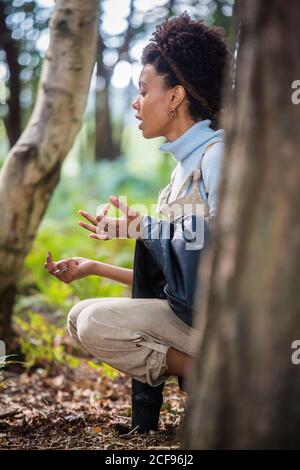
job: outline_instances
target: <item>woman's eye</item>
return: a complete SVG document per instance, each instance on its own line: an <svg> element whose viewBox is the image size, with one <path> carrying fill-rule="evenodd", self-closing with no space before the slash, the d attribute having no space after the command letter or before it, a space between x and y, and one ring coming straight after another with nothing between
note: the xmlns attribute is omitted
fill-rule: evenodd
<svg viewBox="0 0 300 470"><path fill-rule="evenodd" d="M146 93L144 92L140 92L141 97L142 96L145 96Z"/></svg>

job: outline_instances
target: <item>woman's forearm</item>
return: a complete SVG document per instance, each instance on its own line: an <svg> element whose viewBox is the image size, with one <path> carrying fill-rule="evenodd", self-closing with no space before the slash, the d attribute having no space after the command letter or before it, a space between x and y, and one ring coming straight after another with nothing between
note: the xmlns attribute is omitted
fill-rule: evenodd
<svg viewBox="0 0 300 470"><path fill-rule="evenodd" d="M129 269L111 265L109 264L98 261L93 261L93 272L90 274L93 274L113 280L131 286L133 281L133 269Z"/></svg>

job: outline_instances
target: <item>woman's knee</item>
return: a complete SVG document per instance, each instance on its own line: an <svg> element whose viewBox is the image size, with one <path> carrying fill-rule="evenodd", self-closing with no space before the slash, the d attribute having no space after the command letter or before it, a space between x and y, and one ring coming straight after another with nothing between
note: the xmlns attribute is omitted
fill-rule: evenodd
<svg viewBox="0 0 300 470"><path fill-rule="evenodd" d="M83 307L81 304L83 303L81 302L79 302L73 306L69 312L67 318L67 325L69 332L75 329L77 329L77 320L78 316L81 312Z"/></svg>
<svg viewBox="0 0 300 470"><path fill-rule="evenodd" d="M102 336L103 328L99 327L102 322L103 318L102 312L104 312L103 303L95 305L87 305L81 310L77 316L77 334L80 342L87 348L94 350L95 346L100 347L102 342L103 337ZM96 313L97 318L98 319L94 318Z"/></svg>
<svg viewBox="0 0 300 470"><path fill-rule="evenodd" d="M73 329L77 330L77 324L78 318L83 309L92 303L96 303L95 302L100 299L87 299L80 301L74 305L71 309L68 314L67 321L67 325L69 332L75 330Z"/></svg>
<svg viewBox="0 0 300 470"><path fill-rule="evenodd" d="M67 321L67 329L69 333L69 334L75 343L79 346L81 346L78 336L77 327L77 323L78 317L82 310L83 309L82 302L79 302L72 307L68 314Z"/></svg>

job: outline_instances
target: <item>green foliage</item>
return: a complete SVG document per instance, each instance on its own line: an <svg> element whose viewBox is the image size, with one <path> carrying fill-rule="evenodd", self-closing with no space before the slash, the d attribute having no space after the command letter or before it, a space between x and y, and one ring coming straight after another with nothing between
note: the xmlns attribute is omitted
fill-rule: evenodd
<svg viewBox="0 0 300 470"><path fill-rule="evenodd" d="M93 369L100 370L102 375L105 376L109 377L112 380L117 377L119 373L118 371L107 364L103 363L99 364L96 364L92 361L87 361L87 365Z"/></svg>
<svg viewBox="0 0 300 470"><path fill-rule="evenodd" d="M12 354L12 355L0 356L0 389L5 387L8 383L8 381L4 380L4 377L3 372L5 368L8 364L13 364L17 363L21 364L22 362L9 359L18 355Z"/></svg>
<svg viewBox="0 0 300 470"><path fill-rule="evenodd" d="M49 274L44 265L48 249L52 253L55 261L76 256L83 256L91 259L95 259L129 268L132 266L134 242L126 240L114 240L103 243L90 239L84 231L75 223L80 219L74 216L72 225L59 224L61 229L57 230L51 222L42 224L32 249L26 259L21 281L19 285L21 292L31 286L31 291L46 310L58 310L66 315L74 303L82 299L96 297L110 297L130 295L128 287L97 276L92 276L65 284ZM20 298L15 310L23 306Z"/></svg>
<svg viewBox="0 0 300 470"><path fill-rule="evenodd" d="M8 364L20 363L22 362L12 360L8 358L10 358L18 356L14 354L10 354L12 355L0 356L0 371L5 368Z"/></svg>
<svg viewBox="0 0 300 470"><path fill-rule="evenodd" d="M77 368L84 360L73 355L68 352L68 347L65 342L65 329L49 322L43 315L29 311L27 315L27 319L23 319L19 316L15 316L15 321L20 330L21 334L19 339L21 350L25 358L24 367L31 368L35 366L41 366L50 369L52 365L59 364L63 364L67 365L71 368ZM118 371L114 369L105 363L97 364L90 360L85 360L86 364L93 369L99 370L102 375L113 379L118 375ZM5 365L4 360L0 358L0 383L1 381L1 370Z"/></svg>
<svg viewBox="0 0 300 470"><path fill-rule="evenodd" d="M15 317L15 321L21 331L21 336L19 340L20 344L21 350L25 357L25 361L24 366L28 368L37 365L47 366L55 363L66 364L73 368L78 366L80 364L80 360L67 353L66 346L63 342L63 338L65 334L65 330L53 324L50 324L43 315L29 311L27 321L19 317Z"/></svg>
<svg viewBox="0 0 300 470"><path fill-rule="evenodd" d="M0 371L6 367L8 363L9 364L15 364L17 363L22 364L18 361L13 361L10 359L8 358L12 357L16 357L18 355L14 354L10 354L6 356L0 356ZM10 360L7 360L8 359Z"/></svg>

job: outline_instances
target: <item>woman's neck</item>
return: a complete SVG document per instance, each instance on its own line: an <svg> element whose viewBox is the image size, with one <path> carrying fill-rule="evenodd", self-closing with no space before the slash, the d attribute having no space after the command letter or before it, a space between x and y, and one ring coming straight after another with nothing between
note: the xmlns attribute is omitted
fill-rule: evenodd
<svg viewBox="0 0 300 470"><path fill-rule="evenodd" d="M222 128L215 132L210 126L212 120L206 119L198 122L194 124L185 132L176 139L172 141L168 141L160 146L160 150L164 152L171 153L177 162L182 161L192 153L198 148L204 144L208 142L213 138L218 138L222 141L223 132Z"/></svg>
<svg viewBox="0 0 300 470"><path fill-rule="evenodd" d="M179 115L170 123L170 127L167 131L164 136L167 140L168 142L172 142L177 139L182 135L198 121L185 117L187 116L182 117Z"/></svg>

